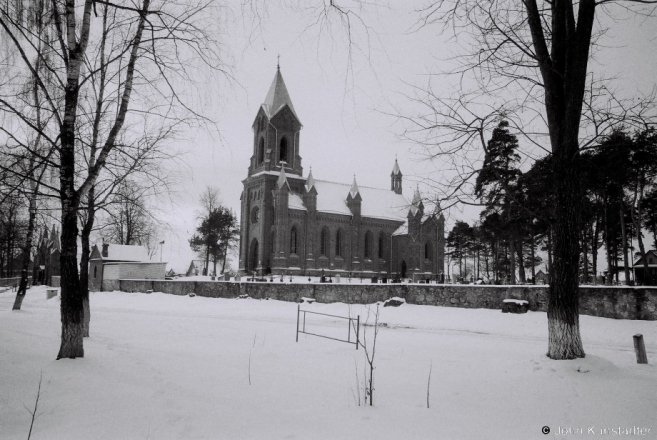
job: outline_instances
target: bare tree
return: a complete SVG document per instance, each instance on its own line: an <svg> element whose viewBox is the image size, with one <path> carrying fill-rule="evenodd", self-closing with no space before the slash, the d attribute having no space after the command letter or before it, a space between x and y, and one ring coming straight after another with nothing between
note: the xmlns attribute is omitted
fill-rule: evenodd
<svg viewBox="0 0 657 440"><path fill-rule="evenodd" d="M74 0L55 0L49 2L33 1L3 3L0 9L0 24L5 42L16 55L13 70L19 75L33 75L44 98L42 110L47 112L49 124L43 128L36 126L31 118L21 111L19 95L9 93L13 85L10 81L1 85L0 107L3 113L25 132L42 134L44 142L56 149L59 175L58 197L61 204L61 306L62 336L58 358L74 358L83 356L83 296L77 266L78 210L114 151L119 147L122 133L129 129L147 126L155 121L186 118L190 114L190 122L208 122L182 98L193 86L193 73L209 67L213 72L223 71L217 41L212 37L217 21L216 10L209 1L194 0L181 4L173 2L152 3L148 0L127 4L86 0L79 8ZM115 100L102 111L111 117L106 120L107 135L99 147L93 163L84 177L78 173L76 161L83 146L77 141L81 100L90 90L95 70L87 70L85 60L98 58L116 78ZM46 73L53 78L51 86L35 68L33 54L36 45L24 35L33 35L34 23L29 14L35 4L44 5L43 16L52 17L47 30L36 39L45 41L49 53L40 53L38 58L44 61ZM102 23L96 15L99 4L105 6L116 19L110 37L99 31ZM100 56L103 46L99 39L106 38L121 42L116 51Z"/></svg>
<svg viewBox="0 0 657 440"><path fill-rule="evenodd" d="M541 149L544 139L549 141L554 167L554 189L557 199L557 208L553 239L554 251L550 282L548 313L549 340L548 356L554 359L570 359L585 356L579 330L578 285L579 249L579 193L577 167L579 151L601 134L590 128L593 120L600 127L614 125L600 116L601 105L585 106L587 93L594 98L609 98L596 87L588 68L592 48L605 33L593 31L597 11L613 14L615 2L587 0L577 2L567 1L497 0L489 2L440 0L430 2L421 11L420 26L436 25L453 30L457 39L462 35L471 51L462 53L456 59L461 64L454 72L473 81L474 89L463 93L464 99L454 98L455 104L438 113L440 122L444 120L441 114L457 111L460 116L465 107L475 121L483 114L481 104L475 105L467 96L482 96L496 114L502 115L514 123L531 143ZM617 6L649 15L651 1L627 1ZM472 174L476 173L478 158L467 157L458 150L458 156ZM453 143L436 147L443 153ZM596 110L590 117L583 117L591 107ZM628 112L640 110L623 104ZM428 125L426 132L434 133L434 127ZM619 114L616 110L607 112L607 116ZM466 124L459 123L454 127L457 131Z"/></svg>

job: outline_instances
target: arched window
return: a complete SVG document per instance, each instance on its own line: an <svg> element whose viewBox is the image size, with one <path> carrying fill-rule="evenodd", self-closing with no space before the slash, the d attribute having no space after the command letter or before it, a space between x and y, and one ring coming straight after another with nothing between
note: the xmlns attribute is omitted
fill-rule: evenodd
<svg viewBox="0 0 657 440"><path fill-rule="evenodd" d="M259 221L259 215L260 217L259 211L259 207L255 206L251 211L251 222L255 224L256 223Z"/></svg>
<svg viewBox="0 0 657 440"><path fill-rule="evenodd" d="M372 234L369 230L365 235L364 248L364 258L368 259L371 258L372 250Z"/></svg>
<svg viewBox="0 0 657 440"><path fill-rule="evenodd" d="M297 230L296 226L293 226L291 230L290 237L290 253L293 254L297 254Z"/></svg>
<svg viewBox="0 0 657 440"><path fill-rule="evenodd" d="M258 164L262 163L264 160L264 155L265 151L264 144L264 139L265 138L261 137L259 143L257 160Z"/></svg>
<svg viewBox="0 0 657 440"><path fill-rule="evenodd" d="M424 258L428 260L431 260L432 258L432 249L431 242L426 242L425 245L425 253Z"/></svg>
<svg viewBox="0 0 657 440"><path fill-rule="evenodd" d="M384 232L379 233L378 244L378 258L383 260L384 256L384 251L385 237Z"/></svg>
<svg viewBox="0 0 657 440"><path fill-rule="evenodd" d="M97 277L97 266L94 266L94 279L98 278Z"/></svg>
<svg viewBox="0 0 657 440"><path fill-rule="evenodd" d="M327 228L323 228L321 232L320 241L320 255L324 256L328 256L329 242L329 232Z"/></svg>
<svg viewBox="0 0 657 440"><path fill-rule="evenodd" d="M342 231L340 228L336 233L335 251L335 255L339 257L343 256L342 255Z"/></svg>
<svg viewBox="0 0 657 440"><path fill-rule="evenodd" d="M288 157L288 144L287 140L284 136L280 141L279 156L279 161L284 161L289 164Z"/></svg>

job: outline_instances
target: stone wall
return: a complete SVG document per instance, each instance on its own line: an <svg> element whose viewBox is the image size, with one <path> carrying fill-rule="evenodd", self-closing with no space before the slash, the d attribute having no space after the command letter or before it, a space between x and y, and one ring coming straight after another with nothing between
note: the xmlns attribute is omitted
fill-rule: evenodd
<svg viewBox="0 0 657 440"><path fill-rule="evenodd" d="M0 278L0 287L13 287L14 285L18 285L20 281L20 277L16 277L12 278Z"/></svg>
<svg viewBox="0 0 657 440"><path fill-rule="evenodd" d="M239 283L222 281L148 280L115 280L103 282L103 291L118 290L129 292L144 292L148 290L179 295L186 295L192 292L200 296L230 298L245 295L260 299L268 298L289 301L299 301L301 297L315 298L319 302L327 303L336 302L369 303L385 300L392 297L401 297L411 304L469 308L501 309L504 298L528 300L530 311L547 311L548 286L523 285L519 286L409 284L315 284L271 282ZM657 288L627 287L585 286L580 288L580 313L586 315L623 319L657 320Z"/></svg>

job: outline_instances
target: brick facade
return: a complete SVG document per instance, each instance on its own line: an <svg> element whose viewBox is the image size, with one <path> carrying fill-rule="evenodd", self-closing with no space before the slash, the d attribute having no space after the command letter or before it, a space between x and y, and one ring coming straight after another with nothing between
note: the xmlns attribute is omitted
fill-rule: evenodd
<svg viewBox="0 0 657 440"><path fill-rule="evenodd" d="M444 273L444 218L440 212L426 215L417 190L413 202L409 202L402 194L402 174L396 161L392 172L390 190L367 188L366 192L359 189L354 178L352 186L331 182L314 180L311 173L304 178L300 152L300 136L301 122L296 115L279 69L264 104L259 109L252 127L254 134L253 153L241 197L240 273L317 275L323 273L359 276L436 278ZM383 209L371 209L376 203L394 205L398 212L386 214ZM321 210L317 200L325 201L330 196L334 207L324 204ZM369 203L369 210L364 210L364 203Z"/></svg>

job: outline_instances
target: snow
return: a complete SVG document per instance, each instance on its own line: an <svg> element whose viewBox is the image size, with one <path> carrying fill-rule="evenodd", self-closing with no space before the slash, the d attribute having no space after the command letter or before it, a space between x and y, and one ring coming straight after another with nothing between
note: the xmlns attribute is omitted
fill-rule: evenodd
<svg viewBox="0 0 657 440"><path fill-rule="evenodd" d="M361 206L361 215L364 217L386 219L400 221L404 221L408 212L410 204L405 196L396 193L390 190L368 187L359 185L358 188L362 199ZM350 189L350 185L322 180L315 179L315 187L317 191L317 212L336 213L351 216L351 212L348 207L346 202Z"/></svg>
<svg viewBox="0 0 657 440"><path fill-rule="evenodd" d="M512 299L505 299L504 298L503 303L514 303L519 305L523 305L528 304L528 301L524 300Z"/></svg>
<svg viewBox="0 0 657 440"><path fill-rule="evenodd" d="M498 310L448 308L410 305L398 308L379 308L381 327L377 337L374 406L357 406L356 373L362 387L365 362L363 350L348 344L303 334L294 342L298 304L278 301L221 299L154 294L107 292L91 293L91 337L85 340L85 358L54 360L60 343L59 298L46 300L46 287L30 288L19 313L11 311L15 293L0 291L0 439L27 439L31 417L24 407L33 408L40 376L44 379L32 439L439 439L527 439L560 438L560 430L594 429L644 428L642 438L657 438L657 323L580 316L581 330L587 358L569 361L553 361L547 358L547 319L545 313L503 314ZM314 303L312 311L340 316L361 315L361 333L371 338L374 307L359 305ZM306 331L346 338L345 320L308 314ZM650 364L637 365L631 335L643 333ZM428 375L431 368L430 408L426 407ZM543 425L551 428L549 437L540 433Z"/></svg>

